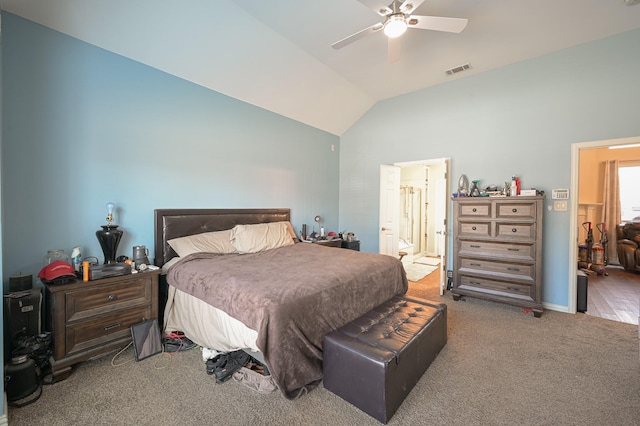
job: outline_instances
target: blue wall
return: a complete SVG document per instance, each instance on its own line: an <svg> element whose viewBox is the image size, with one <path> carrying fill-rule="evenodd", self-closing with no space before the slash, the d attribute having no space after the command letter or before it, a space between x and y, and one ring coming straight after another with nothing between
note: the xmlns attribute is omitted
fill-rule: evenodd
<svg viewBox="0 0 640 426"><path fill-rule="evenodd" d="M118 253L130 255L132 245L153 245L153 209L176 207L291 207L293 225L312 224L314 215L322 215L328 230L350 229L360 236L363 250L374 252L378 250L379 164L451 157L451 192L462 173L485 184L500 184L514 173L521 177L523 186L546 190L570 187L570 148L573 143L640 135L639 105L640 31L633 31L380 102L340 138L188 82L4 12L2 37L2 282L15 273L38 273L46 249L82 246L84 255L103 257L94 233L104 221L106 201L117 203L116 222L126 231ZM568 305L569 212L544 212L544 302L562 307Z"/></svg>
<svg viewBox="0 0 640 426"><path fill-rule="evenodd" d="M451 157L451 193L456 189L459 176L464 173L471 179L481 179L481 185L494 184L501 186L514 174L520 177L524 189L533 187L546 191L546 206L551 205L551 188L571 188L571 144L640 135L640 85L637 78L640 65L640 31L633 31L469 77L378 103L341 138L340 197L340 223L358 223L363 250L374 252L378 251L379 165L446 157ZM568 307L569 263L569 213L545 210L543 236L543 302L561 307Z"/></svg>
<svg viewBox="0 0 640 426"><path fill-rule="evenodd" d="M330 134L226 96L93 46L10 14L3 13L3 144L2 148L3 278L22 272L37 275L47 249L63 248L69 255L72 247L82 245L84 256L104 257L94 234L105 222L107 201L117 204L116 221L125 232L117 254L132 256L132 246L142 244L153 250L153 211L157 208L254 208L291 207L293 225L298 230L303 223L312 224L316 215L321 215L327 230L338 230L338 182L339 138Z"/></svg>

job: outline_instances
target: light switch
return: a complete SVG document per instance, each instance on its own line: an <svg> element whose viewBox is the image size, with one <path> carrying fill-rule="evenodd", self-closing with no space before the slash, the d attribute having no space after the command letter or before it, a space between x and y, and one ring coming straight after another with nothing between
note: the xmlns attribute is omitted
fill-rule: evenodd
<svg viewBox="0 0 640 426"><path fill-rule="evenodd" d="M557 211L566 211L568 210L567 201L554 201L554 210Z"/></svg>

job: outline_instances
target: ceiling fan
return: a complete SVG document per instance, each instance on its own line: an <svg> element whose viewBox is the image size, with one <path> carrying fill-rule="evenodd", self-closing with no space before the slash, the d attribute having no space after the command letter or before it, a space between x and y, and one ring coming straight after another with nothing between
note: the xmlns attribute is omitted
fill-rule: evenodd
<svg viewBox="0 0 640 426"><path fill-rule="evenodd" d="M380 15L384 20L362 30L332 44L333 49L340 49L370 34L383 30L389 41L388 54L389 62L395 62L399 57L399 47L398 37L405 33L407 29L412 28L459 33L466 27L469 19L444 17L412 15L412 12L420 6L425 0L395 0L386 6L383 0L357 0Z"/></svg>

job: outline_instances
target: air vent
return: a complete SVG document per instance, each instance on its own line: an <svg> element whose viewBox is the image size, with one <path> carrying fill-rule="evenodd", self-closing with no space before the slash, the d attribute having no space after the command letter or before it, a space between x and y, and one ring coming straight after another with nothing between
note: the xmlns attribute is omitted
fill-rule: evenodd
<svg viewBox="0 0 640 426"><path fill-rule="evenodd" d="M470 69L471 67L469 63L462 65L446 70L446 74L448 75L452 75L466 70Z"/></svg>

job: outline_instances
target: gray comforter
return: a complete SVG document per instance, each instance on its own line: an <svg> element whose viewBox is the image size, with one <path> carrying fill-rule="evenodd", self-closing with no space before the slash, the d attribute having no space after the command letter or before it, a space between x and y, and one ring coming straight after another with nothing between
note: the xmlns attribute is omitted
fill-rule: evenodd
<svg viewBox="0 0 640 426"><path fill-rule="evenodd" d="M169 284L222 310L258 332L257 345L263 354L274 380L287 398L295 399L318 385L322 378L322 342L325 334L347 323L397 294L404 294L409 287L402 262L390 256L339 249L304 243L294 245L252 254L219 255L210 253L196 253L188 256L170 268L167 277Z"/></svg>

